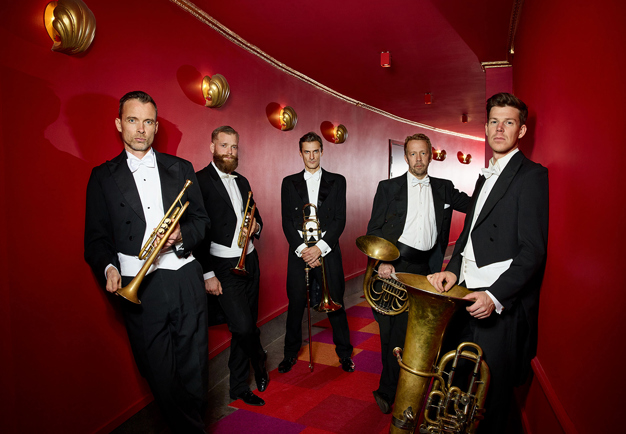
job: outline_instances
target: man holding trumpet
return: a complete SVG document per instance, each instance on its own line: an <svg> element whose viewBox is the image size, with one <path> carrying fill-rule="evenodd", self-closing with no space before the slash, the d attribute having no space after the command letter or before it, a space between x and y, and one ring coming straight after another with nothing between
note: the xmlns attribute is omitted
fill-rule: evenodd
<svg viewBox="0 0 626 434"><path fill-rule="evenodd" d="M167 206L171 205L188 180L193 183L180 200L190 204L160 251L148 274L141 282L141 305L125 301L121 302L128 334L137 367L148 382L155 399L172 431L176 433L204 433L202 413L207 400L208 354L206 298L203 288L201 267L191 254L191 250L204 237L206 228L210 223L203 206L193 167L187 160L154 151L151 145L158 130L156 102L145 92L136 91L125 94L120 100L119 115L115 122L125 147L121 154L93 169L87 188L84 255L97 277L105 276L107 292L115 293L128 285L143 267L144 261L138 258L143 245L150 245L153 231L162 219ZM153 243L160 241L158 235Z"/></svg>
<svg viewBox="0 0 626 434"><path fill-rule="evenodd" d="M258 392L265 392L270 380L266 367L267 356L260 342L260 330L257 326L260 270L257 253L252 242L253 237L259 238L262 227L262 221L251 194L251 188L247 179L235 171L238 165L239 134L230 126L221 126L212 132L210 150L214 159L208 166L198 172L197 176L206 208L211 219L212 225L207 237L193 252L203 266L205 288L210 297L215 296L226 316L229 329L232 334L229 363L230 377L230 398L241 399L248 405L261 406L266 402L251 391L247 382L252 362Z"/></svg>

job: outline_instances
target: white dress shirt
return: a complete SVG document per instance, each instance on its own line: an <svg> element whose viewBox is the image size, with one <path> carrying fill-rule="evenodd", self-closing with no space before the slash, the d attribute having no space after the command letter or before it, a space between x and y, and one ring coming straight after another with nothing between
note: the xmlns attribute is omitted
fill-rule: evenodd
<svg viewBox="0 0 626 434"><path fill-rule="evenodd" d="M459 278L459 282L465 281L467 288L473 288L490 287L510 266L513 260L512 258L507 260L478 267L475 258L475 254L471 234L477 219L490 193L498 179L500 174L505 168L511 159L520 149L516 149L500 159L496 160L492 157L488 169L483 169L486 179L479 193L469 233L468 241L462 254L463 258ZM495 297L492 293L487 290L486 292L494 302L497 313L501 313L503 309L502 305Z"/></svg>
<svg viewBox="0 0 626 434"><path fill-rule="evenodd" d="M437 239L437 233L436 222L432 189L430 185L430 179L427 174L422 180L418 180L414 175L407 171L407 210L405 224L402 234L398 241L404 244L421 251L427 251L433 248Z"/></svg>
<svg viewBox="0 0 626 434"><path fill-rule="evenodd" d="M160 178L155 155L152 147L141 160L127 151L127 163L132 173L139 195L146 222L146 228L142 242L142 247L147 242L153 231L164 217L164 210ZM176 270L195 259L191 254L186 258L179 258L171 248L165 251L162 250L148 270L148 274L158 269ZM122 276L132 277L136 276L145 262L137 257L117 252ZM182 248L182 242L175 244L174 249ZM105 270L105 276L108 268L114 266L110 263Z"/></svg>
<svg viewBox="0 0 626 434"><path fill-rule="evenodd" d="M313 173L311 173L305 170L304 176L307 186L309 201L317 207L322 171L320 166L317 171ZM308 233L307 236L312 236L316 241L315 247L316 246L320 249L322 258L332 251L328 244L323 240L318 240L317 232L315 232ZM303 250L308 246L304 242L300 245L299 245L295 252L298 257L301 257ZM309 206L310 215L308 216L312 219L316 217L315 208ZM313 222L309 222L306 227L316 229L317 225ZM302 231L298 231L300 234L302 237ZM325 231L321 233L323 238Z"/></svg>
<svg viewBox="0 0 626 434"><path fill-rule="evenodd" d="M238 246L238 242L245 211L242 196L236 182L237 175L227 174L219 170L212 161L211 164L214 168L219 176L228 194L237 218L236 227L233 238L229 246L225 246L212 241L210 247L210 255L223 258L239 258L244 250ZM255 249L251 237L249 238L247 249L247 254L250 254ZM203 274L204 280L215 276L215 272L211 271Z"/></svg>

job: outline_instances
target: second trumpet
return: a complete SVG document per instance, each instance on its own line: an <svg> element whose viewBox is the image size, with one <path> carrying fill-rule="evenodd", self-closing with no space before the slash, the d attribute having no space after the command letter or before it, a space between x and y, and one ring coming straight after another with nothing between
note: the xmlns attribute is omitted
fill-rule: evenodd
<svg viewBox="0 0 626 434"><path fill-rule="evenodd" d="M242 276L248 276L249 274L245 267L245 261L250 237L252 232L256 208L256 204L253 204L250 208L250 203L253 195L252 191L249 191L248 198L238 239L238 247L243 249L237 267L231 268L231 273ZM245 234L243 233L245 228Z"/></svg>

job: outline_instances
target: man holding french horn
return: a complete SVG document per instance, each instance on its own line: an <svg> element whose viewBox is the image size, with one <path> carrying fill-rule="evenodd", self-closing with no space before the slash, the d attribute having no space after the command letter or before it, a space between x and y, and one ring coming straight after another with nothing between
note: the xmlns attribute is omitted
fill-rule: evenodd
<svg viewBox="0 0 626 434"><path fill-rule="evenodd" d="M205 433L202 413L207 400L208 354L206 297L204 292L201 266L190 253L204 235L209 222L191 163L178 157L157 152L151 147L158 129L156 102L145 92L137 91L125 94L120 100L118 117L115 122L125 148L121 154L93 169L87 186L84 255L97 277L105 277L107 292L120 294L127 300L121 300L126 327L137 367L146 379L167 423L174 433ZM164 211L170 204L176 209L169 218ZM152 252L146 261L142 261L144 251ZM164 234L152 229L156 227L167 228ZM129 287L131 295L122 295ZM141 300L135 295L139 288Z"/></svg>
<svg viewBox="0 0 626 434"><path fill-rule="evenodd" d="M389 280L396 271L424 275L441 270L448 242L453 209L465 213L470 201L467 194L458 191L451 181L428 176L428 168L432 158L432 146L429 138L423 134L416 134L406 138L404 144L405 160L409 166L406 174L380 182L375 196L370 220L366 234L380 237L395 244L400 253L400 257L392 263L381 263L378 269L378 277ZM408 318L408 309L382 313L385 310L373 308L374 316L379 325L381 344L382 371L378 390L372 392L381 411L386 414L390 413L395 398L400 369L396 358L392 352L395 347L404 347Z"/></svg>
<svg viewBox="0 0 626 434"><path fill-rule="evenodd" d="M221 126L212 132L210 148L214 160L196 174L212 225L205 239L193 252L203 266L205 288L208 294L215 296L226 316L229 329L232 334L229 362L230 376L230 398L243 400L247 405L262 406L265 401L253 393L247 383L251 362L254 372L258 392L265 392L270 380L266 367L267 356L260 342L260 330L257 326L260 270L258 256L251 239L259 238L262 227L262 221L252 195L251 187L247 179L235 171L238 165L239 135L231 126Z"/></svg>
<svg viewBox="0 0 626 434"><path fill-rule="evenodd" d="M300 156L305 166L301 172L285 177L282 182L281 197L282 228L289 245L287 280L288 309L283 360L278 369L280 373L289 372L296 363L302 343L302 318L307 305L307 279L318 284L326 295L317 307L319 311L327 312L332 327L334 344L343 370L347 372L353 372L355 367L351 357L353 348L350 342L349 327L345 310L342 306L345 289L345 283L339 239L345 227L346 219L346 180L342 175L329 172L321 168L321 158L323 154L323 140L313 132L309 132L299 139ZM306 222L311 223L311 232L302 230ZM323 282L327 283L325 289Z"/></svg>

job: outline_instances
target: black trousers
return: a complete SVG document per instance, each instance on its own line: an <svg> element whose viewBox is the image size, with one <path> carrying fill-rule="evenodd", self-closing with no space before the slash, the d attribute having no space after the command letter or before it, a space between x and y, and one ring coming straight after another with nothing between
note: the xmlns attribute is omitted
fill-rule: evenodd
<svg viewBox="0 0 626 434"><path fill-rule="evenodd" d="M217 297L221 307L227 318L228 327L232 335L229 360L230 380L230 395L233 400L243 392L250 390L247 381L250 371L250 362L257 373L264 359L264 352L260 340L260 330L257 326L260 272L257 251L255 250L246 256L245 265L248 276L241 276L233 274L230 269L236 267L240 258L224 258L212 257L215 274L221 284L223 294Z"/></svg>
<svg viewBox="0 0 626 434"><path fill-rule="evenodd" d="M396 391L400 370L396 357L392 354L395 347L404 348L406 332L408 321L408 310L396 316L383 315L373 309L374 319L378 322L380 333L382 370L379 382L378 392L384 394L393 402L395 398ZM396 272L405 272L424 275L429 273L429 267L427 262L419 264L409 262L401 258L393 263Z"/></svg>
<svg viewBox="0 0 626 434"><path fill-rule="evenodd" d="M476 319L467 314L466 309L461 309L452 319L447 329L442 352L453 350L462 342L473 342L479 345L483 351L483 357L489 367L491 379L485 404L486 411L484 420L480 422L478 433L483 434L497 434L506 432L510 405L513 399L514 386L519 384L521 372L525 372L524 364L528 364L530 360L524 360L523 352L520 346L528 332L527 320L521 304L516 304L512 309L504 310L500 315L494 311L487 319ZM458 367L455 384L464 390L471 371L475 365L464 360Z"/></svg>
<svg viewBox="0 0 626 434"><path fill-rule="evenodd" d="M302 345L302 322L307 303L306 295L305 266L305 261L290 251L288 261L287 292L289 302L286 326L284 357L296 357ZM345 290L345 280L343 271L341 254L338 245L335 250L331 251L324 259L326 274L330 296L333 301L344 306L343 298ZM333 331L333 341L336 347L335 351L339 358L351 357L353 348L350 342L350 335L346 312L343 307L339 310L327 314ZM322 284L322 274L321 267L315 267L309 273L309 281L312 289L315 280L321 288Z"/></svg>
<svg viewBox="0 0 626 434"><path fill-rule="evenodd" d="M136 363L142 376L146 378L156 401L173 433L204 433L203 411L207 402L208 384L208 326L206 312L206 299L201 266L196 260L177 270L157 270L144 278L139 293L141 304L137 305L125 300L121 301L126 327ZM123 277L122 284L127 285L133 278Z"/></svg>

